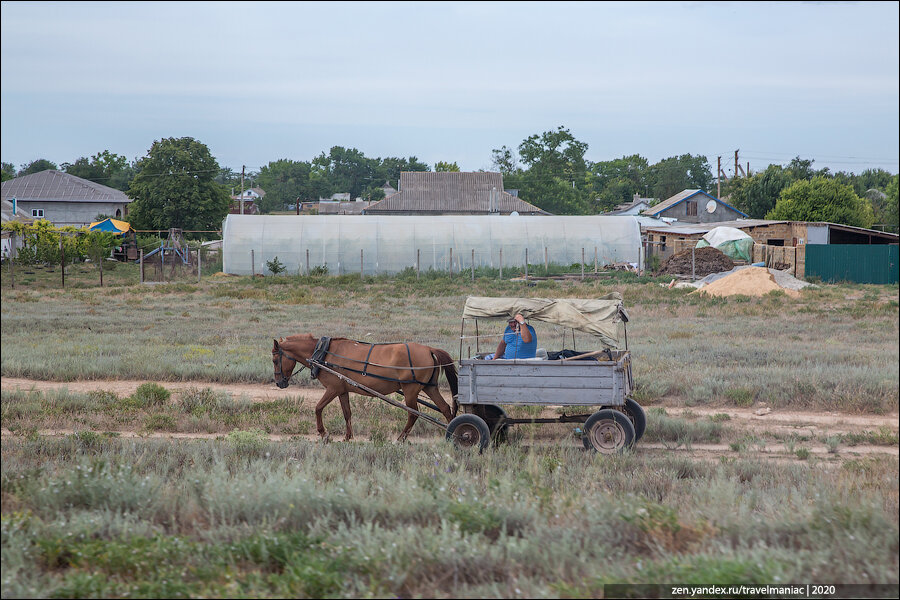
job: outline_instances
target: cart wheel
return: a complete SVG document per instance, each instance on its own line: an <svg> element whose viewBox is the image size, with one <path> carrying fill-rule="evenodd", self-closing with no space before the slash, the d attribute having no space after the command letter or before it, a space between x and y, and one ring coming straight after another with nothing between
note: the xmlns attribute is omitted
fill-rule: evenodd
<svg viewBox="0 0 900 600"><path fill-rule="evenodd" d="M469 412L482 418L488 426L492 441L496 443L506 441L509 428L507 421L507 414L501 407L491 404L485 404L483 405L473 405Z"/></svg>
<svg viewBox="0 0 900 600"><path fill-rule="evenodd" d="M618 454L633 446L635 439L635 431L631 421L625 414L617 410L609 409L602 409L589 417L585 423L585 435L581 438L586 449L593 450L602 454Z"/></svg>
<svg viewBox="0 0 900 600"><path fill-rule="evenodd" d="M639 441L642 437L646 428L646 415L644 410L636 401L631 398L626 398L623 411L629 418L631 420L635 430L635 442Z"/></svg>
<svg viewBox="0 0 900 600"><path fill-rule="evenodd" d="M448 425L446 435L446 439L453 442L454 445L459 448L469 448L478 447L479 453L483 451L490 443L490 430L486 422L479 416L472 414L462 414L452 419Z"/></svg>

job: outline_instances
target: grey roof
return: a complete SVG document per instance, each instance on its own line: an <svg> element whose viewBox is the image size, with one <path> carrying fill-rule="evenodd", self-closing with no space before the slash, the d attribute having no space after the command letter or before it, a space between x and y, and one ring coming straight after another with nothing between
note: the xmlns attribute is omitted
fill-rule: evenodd
<svg viewBox="0 0 900 600"><path fill-rule="evenodd" d="M56 170L47 170L32 174L14 178L2 183L2 199L8 200L15 196L18 201L31 202L105 202L128 203L132 201L124 192L116 189Z"/></svg>
<svg viewBox="0 0 900 600"><path fill-rule="evenodd" d="M28 223L34 222L30 215L18 205L16 208L15 215L13 215L13 206L11 201L3 199L2 202L2 222L6 222L12 220L16 220Z"/></svg>
<svg viewBox="0 0 900 600"><path fill-rule="evenodd" d="M738 219L738 220L718 222L702 223L673 223L669 226L649 226L644 229L651 231L659 231L673 235L689 235L704 234L718 227L731 227L739 229L743 229L777 224L790 223L790 221L786 221L755 219Z"/></svg>
<svg viewBox="0 0 900 600"><path fill-rule="evenodd" d="M695 195L700 194L713 200L745 216L749 216L720 199L713 196L699 189L687 189L644 211L644 214L655 216L666 210Z"/></svg>
<svg viewBox="0 0 900 600"><path fill-rule="evenodd" d="M488 214L491 210L491 190L496 189L493 208L496 212L507 214L515 211L521 214L549 214L543 210L508 193L503 190L502 174L489 172L401 172L399 192L371 205L366 212L370 214L393 212L412 212L422 214Z"/></svg>

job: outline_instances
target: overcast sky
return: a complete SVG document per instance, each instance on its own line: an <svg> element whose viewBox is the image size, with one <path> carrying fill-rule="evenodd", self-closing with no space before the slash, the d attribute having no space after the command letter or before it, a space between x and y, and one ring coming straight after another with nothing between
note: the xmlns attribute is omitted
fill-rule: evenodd
<svg viewBox="0 0 900 600"><path fill-rule="evenodd" d="M685 153L706 155L714 171L719 154L731 172L735 149L754 170L798 156L815 160L815 167L858 172L870 167L900 171L900 109L897 2L731 3L694 2L504 3L356 3L172 2L158 3L2 2L1 72L2 160L20 166L41 157L59 164L106 150L134 159L145 155L155 139L190 136L206 144L222 166L254 170L276 159L308 160L335 145L357 148L370 157L415 156L433 166L436 161L456 161L463 170L491 169L491 149L518 146L526 137L563 126L589 147L585 158L596 162L638 153L652 161Z"/></svg>

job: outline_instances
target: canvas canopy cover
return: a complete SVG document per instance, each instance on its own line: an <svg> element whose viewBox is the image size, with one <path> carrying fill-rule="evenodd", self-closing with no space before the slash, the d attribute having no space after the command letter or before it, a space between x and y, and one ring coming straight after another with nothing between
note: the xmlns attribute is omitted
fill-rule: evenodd
<svg viewBox="0 0 900 600"><path fill-rule="evenodd" d="M605 347L618 348L618 323L629 320L623 306L621 294L614 292L597 299L552 299L530 298L474 297L467 298L462 318L498 318L509 319L520 313L527 319L568 327L599 337Z"/></svg>
<svg viewBox="0 0 900 600"><path fill-rule="evenodd" d="M106 220L91 223L88 231L102 231L111 232L117 235L122 235L131 229L130 223L110 218L104 219Z"/></svg>

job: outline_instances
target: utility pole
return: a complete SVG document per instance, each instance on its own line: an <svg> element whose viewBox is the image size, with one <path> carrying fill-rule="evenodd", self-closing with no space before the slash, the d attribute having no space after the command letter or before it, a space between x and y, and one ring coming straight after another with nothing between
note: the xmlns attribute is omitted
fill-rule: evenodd
<svg viewBox="0 0 900 600"><path fill-rule="evenodd" d="M241 186L240 207L240 214L243 215L244 213L244 184L245 166L242 164Z"/></svg>
<svg viewBox="0 0 900 600"><path fill-rule="evenodd" d="M722 169L721 162L721 156L718 156L717 169L717 198L721 198L721 179L727 179Z"/></svg>
<svg viewBox="0 0 900 600"><path fill-rule="evenodd" d="M745 178L748 176L739 162L739 150L735 150L734 157L734 162L735 166L734 175L736 178L738 175L739 170Z"/></svg>

